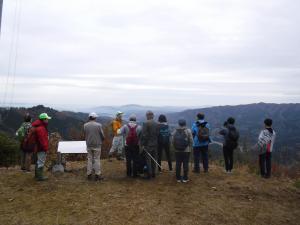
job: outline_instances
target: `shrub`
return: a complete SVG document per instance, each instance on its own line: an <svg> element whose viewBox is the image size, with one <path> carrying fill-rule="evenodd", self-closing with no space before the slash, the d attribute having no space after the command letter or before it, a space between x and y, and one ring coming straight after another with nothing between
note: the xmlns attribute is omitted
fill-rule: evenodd
<svg viewBox="0 0 300 225"><path fill-rule="evenodd" d="M19 144L17 141L3 133L0 133L0 166L4 166L7 167L12 166L18 164L20 159L19 148Z"/></svg>

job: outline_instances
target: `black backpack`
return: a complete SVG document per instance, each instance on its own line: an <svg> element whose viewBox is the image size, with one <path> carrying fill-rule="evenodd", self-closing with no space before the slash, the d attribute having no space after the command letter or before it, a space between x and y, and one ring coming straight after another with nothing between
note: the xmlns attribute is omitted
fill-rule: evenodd
<svg viewBox="0 0 300 225"><path fill-rule="evenodd" d="M189 146L189 142L188 135L186 133L186 129L177 129L174 135L173 140L173 144L175 149L179 151L183 151Z"/></svg>
<svg viewBox="0 0 300 225"><path fill-rule="evenodd" d="M226 143L226 145L230 146L232 148L236 148L238 145L239 136L239 132L237 130L234 126L230 126L232 127L228 127L228 133Z"/></svg>
<svg viewBox="0 0 300 225"><path fill-rule="evenodd" d="M170 139L170 135L169 126L165 124L161 124L159 128L159 135L158 140L160 144L168 144Z"/></svg>

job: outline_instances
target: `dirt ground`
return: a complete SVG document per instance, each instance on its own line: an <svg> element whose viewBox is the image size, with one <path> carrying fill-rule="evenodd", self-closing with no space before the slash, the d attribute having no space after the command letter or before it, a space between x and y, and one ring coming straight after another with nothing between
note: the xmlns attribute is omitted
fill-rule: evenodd
<svg viewBox="0 0 300 225"><path fill-rule="evenodd" d="M125 163L117 161L112 162L102 161L102 170L106 180L102 182L92 182L86 180L84 168L85 162L70 163L68 167L74 171L60 175L53 175L48 172L49 181L38 183L33 180L33 173L24 175L18 168L0 169L0 225L69 225L116 224L120 225L127 224L165 225L170 224L186 225L199 224L246 224L272 225L281 224L300 224L300 189L293 184L297 181L281 178L273 178L269 180L265 180L253 174L249 174L245 167L236 169L232 175L225 174L222 168L212 165L209 173L200 175L190 174L191 182L187 184L177 183L174 177L174 172L165 171L154 180L148 181L140 179L125 178Z"/></svg>

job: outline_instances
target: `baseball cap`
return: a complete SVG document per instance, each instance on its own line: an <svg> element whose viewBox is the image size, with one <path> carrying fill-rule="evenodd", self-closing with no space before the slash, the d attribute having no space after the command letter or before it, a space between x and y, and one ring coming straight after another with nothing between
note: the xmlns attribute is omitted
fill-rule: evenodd
<svg viewBox="0 0 300 225"><path fill-rule="evenodd" d="M39 119L42 120L50 119L52 118L48 116L47 113L42 113L39 115Z"/></svg>
<svg viewBox="0 0 300 225"><path fill-rule="evenodd" d="M89 115L89 117L96 118L99 116L94 112L91 112Z"/></svg>

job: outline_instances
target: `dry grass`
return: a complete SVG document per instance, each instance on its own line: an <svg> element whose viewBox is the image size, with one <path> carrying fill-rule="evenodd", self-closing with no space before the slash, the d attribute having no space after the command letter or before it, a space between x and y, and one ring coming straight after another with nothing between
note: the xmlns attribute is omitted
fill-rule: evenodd
<svg viewBox="0 0 300 225"><path fill-rule="evenodd" d="M0 170L0 225L58 225L67 224L74 225L81 224L85 225L94 224L135 224L166 224L231 224L267 224L300 224L300 190L294 186L295 180L276 178L265 180L247 172L246 168L238 168L233 175L224 174L221 167L212 166L209 174L191 175L191 182L187 184L176 183L174 173L166 172L158 176L156 180L150 181L129 179L125 177L125 163L115 161L111 163L103 161L103 174L107 179L101 183L89 182L85 180L84 169L85 163L73 163L68 166L75 168L74 172L56 176L49 174L50 178L49 182L37 183L32 178L33 174L24 174L15 168Z"/></svg>

